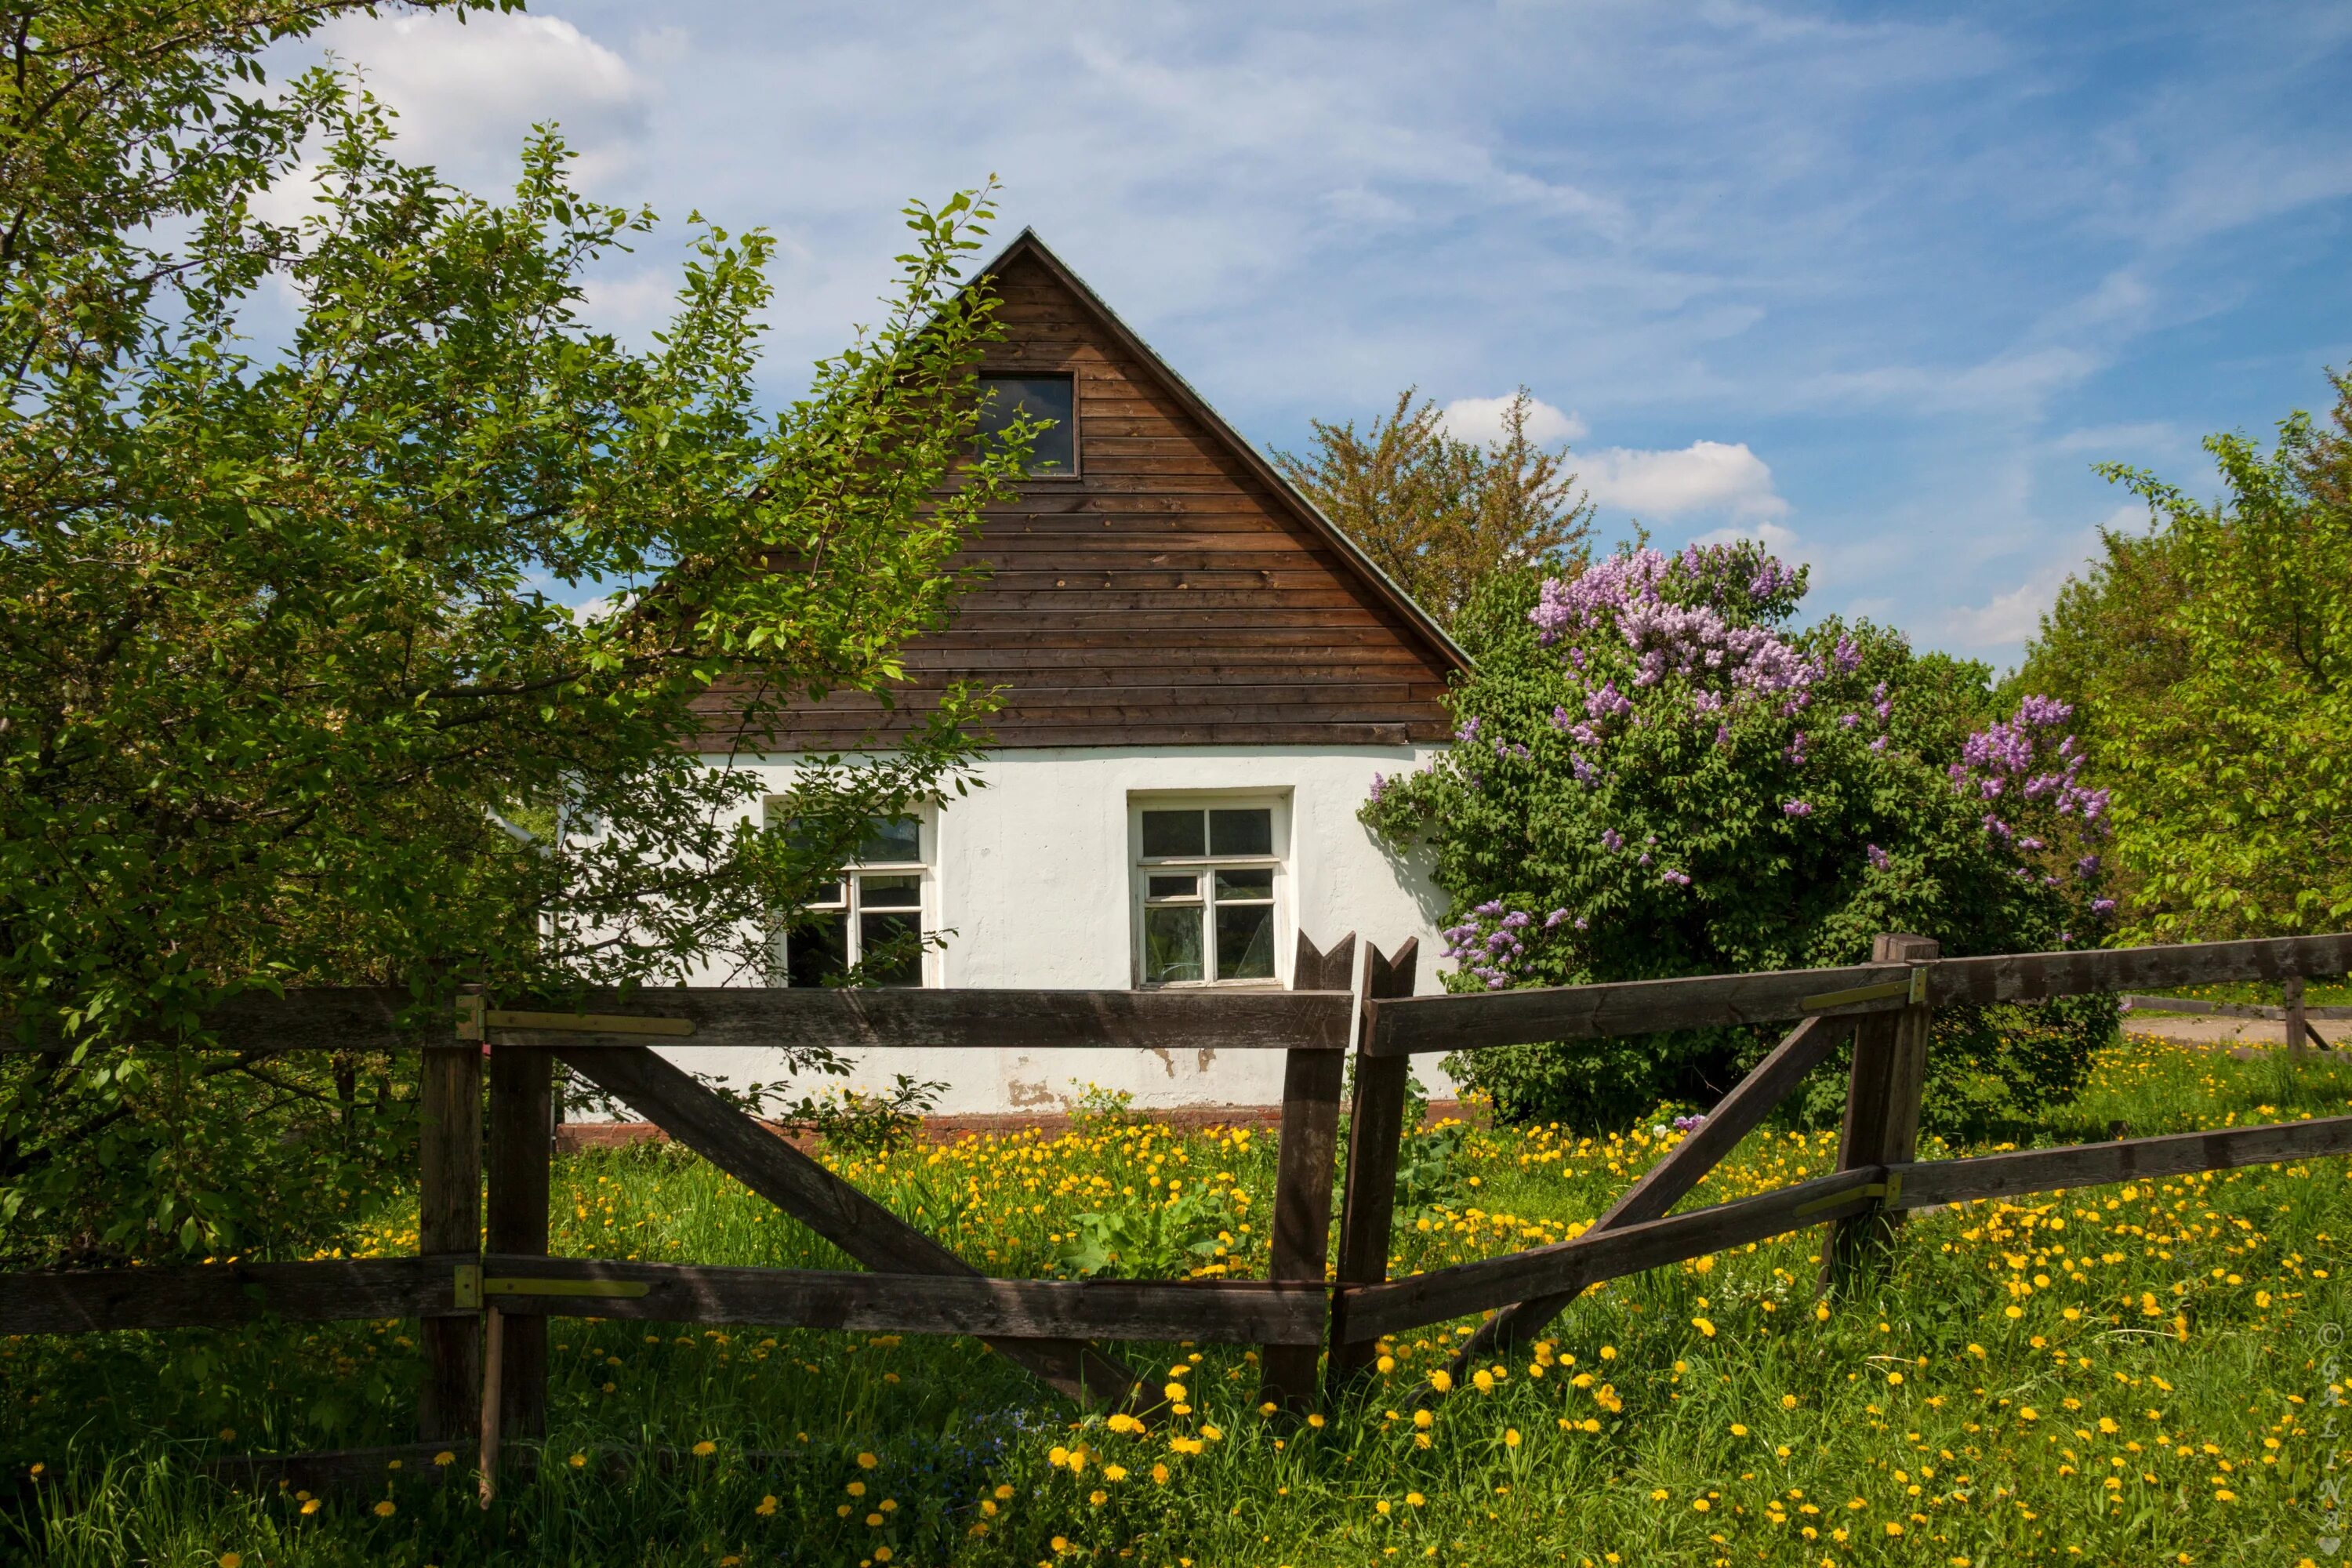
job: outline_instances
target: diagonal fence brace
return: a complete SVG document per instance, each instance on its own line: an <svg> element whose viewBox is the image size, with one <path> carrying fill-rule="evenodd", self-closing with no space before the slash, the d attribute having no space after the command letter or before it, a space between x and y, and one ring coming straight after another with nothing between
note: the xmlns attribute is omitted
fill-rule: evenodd
<svg viewBox="0 0 2352 1568"><path fill-rule="evenodd" d="M981 1272L944 1245L913 1226L754 1120L728 1105L717 1093L646 1047L557 1049L567 1065L605 1091L633 1106L671 1136L766 1198L865 1267L878 1271L979 1277ZM1081 1405L1100 1408L1130 1405L1139 1398L1139 1379L1121 1363L1085 1342L991 1336L982 1342Z"/></svg>

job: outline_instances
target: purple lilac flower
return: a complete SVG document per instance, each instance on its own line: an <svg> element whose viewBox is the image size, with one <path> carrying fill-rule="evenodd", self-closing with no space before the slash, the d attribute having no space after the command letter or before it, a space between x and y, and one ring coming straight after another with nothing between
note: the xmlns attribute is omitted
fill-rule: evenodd
<svg viewBox="0 0 2352 1568"><path fill-rule="evenodd" d="M1552 910L1546 917L1543 923L1543 928L1548 931L1556 928L1570 913L1565 908Z"/></svg>
<svg viewBox="0 0 2352 1568"><path fill-rule="evenodd" d="M1370 800L1376 804L1381 800L1390 782L1381 773L1376 772L1372 780L1370 795Z"/></svg>
<svg viewBox="0 0 2352 1568"><path fill-rule="evenodd" d="M1474 715L1463 721L1454 732L1454 737L1458 742L1468 742L1476 739L1482 725L1482 719L1478 716Z"/></svg>
<svg viewBox="0 0 2352 1568"><path fill-rule="evenodd" d="M1613 853L1622 849L1624 844L1623 837L1614 828L1604 829L1601 837L1601 842L1606 849Z"/></svg>
<svg viewBox="0 0 2352 1568"><path fill-rule="evenodd" d="M1873 868L1884 871L1891 866L1891 858L1879 847L1873 842L1865 846L1867 858Z"/></svg>
<svg viewBox="0 0 2352 1568"><path fill-rule="evenodd" d="M1685 873L1678 869L1667 868L1661 873L1661 883L1685 888L1691 885L1691 878Z"/></svg>
<svg viewBox="0 0 2352 1568"><path fill-rule="evenodd" d="M2103 898L2093 900L2091 907L2094 913L2103 915L2113 912L2116 906L2116 900L2111 898Z"/></svg>
<svg viewBox="0 0 2352 1568"><path fill-rule="evenodd" d="M1813 808L1810 803L1801 799L1791 799L1784 802L1782 808L1784 815L1793 818L1801 818L1812 814Z"/></svg>

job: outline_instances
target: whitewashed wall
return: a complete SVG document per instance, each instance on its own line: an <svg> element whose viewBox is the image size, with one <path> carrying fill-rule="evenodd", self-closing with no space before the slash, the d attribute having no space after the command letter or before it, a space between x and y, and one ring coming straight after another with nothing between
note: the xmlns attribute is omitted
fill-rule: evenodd
<svg viewBox="0 0 2352 1568"><path fill-rule="evenodd" d="M1129 796L1189 792L1286 796L1290 809L1276 947L1286 984L1300 928L1321 947L1351 930L1364 942L1391 952L1410 936L1421 941L1420 990L1433 992L1444 903L1422 866L1396 862L1355 818L1377 772L1393 776L1426 763L1432 748L1197 747L1156 751L1119 748L1045 749L995 753L978 771L983 787L940 805L927 821L926 927L952 932L927 975L929 984L965 987L1126 988L1134 983ZM882 1088L895 1072L950 1084L938 1110L962 1114L1059 1110L1087 1082L1131 1093L1140 1107L1277 1103L1283 1068L1278 1052L909 1051L865 1052L851 1084ZM771 1081L782 1073L777 1060L750 1052L665 1048L680 1066L740 1080ZM1430 1059L1415 1068L1433 1094L1451 1094L1451 1083ZM791 758L756 763L782 789L793 771Z"/></svg>

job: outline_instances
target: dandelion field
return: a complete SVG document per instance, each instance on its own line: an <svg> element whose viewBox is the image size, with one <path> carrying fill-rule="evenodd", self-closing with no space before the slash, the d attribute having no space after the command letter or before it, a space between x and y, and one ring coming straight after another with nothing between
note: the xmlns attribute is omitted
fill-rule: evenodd
<svg viewBox="0 0 2352 1568"><path fill-rule="evenodd" d="M478 1510L464 1451L437 1478L389 1471L376 1496L236 1492L201 1473L207 1457L406 1441L416 1372L412 1324L350 1324L0 1341L0 1536L8 1560L68 1564L461 1564L510 1562L695 1565L1459 1563L2321 1563L2329 1554L2320 1489L2352 1461L2340 1334L2352 1319L2339 1237L2352 1233L2352 1170L2320 1161L2127 1184L1913 1215L1880 1276L1841 1300L1816 1301L1812 1232L1610 1284L1580 1300L1541 1343L1418 1413L1412 1403L1469 1322L1393 1340L1359 1396L1309 1425L1260 1413L1251 1354L1231 1347L1118 1346L1176 1401L1151 1423L1078 1418L971 1342L553 1319L550 1435L541 1468ZM830 1159L841 1173L996 1274L1262 1275L1273 1138L1108 1119L1057 1139L1029 1133ZM1394 1270L1416 1270L1564 1238L1601 1212L1675 1136L1641 1127L1610 1138L1451 1125L1408 1142ZM564 1156L555 1170L555 1252L713 1263L842 1266L838 1255L699 1161L657 1146ZM2352 1070L2183 1048L2133 1036L2103 1053L2086 1089L2021 1141L2060 1142L2329 1114L2352 1110ZM1828 1169L1833 1135L1779 1129L1755 1134L1690 1200L1718 1202ZM408 1250L414 1224L390 1211L350 1237L352 1253ZM616 1468L614 1455L660 1449L675 1462Z"/></svg>

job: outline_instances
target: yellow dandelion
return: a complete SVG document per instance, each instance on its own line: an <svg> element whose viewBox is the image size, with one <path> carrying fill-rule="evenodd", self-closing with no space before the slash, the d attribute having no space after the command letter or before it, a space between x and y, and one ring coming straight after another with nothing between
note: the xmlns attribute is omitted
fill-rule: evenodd
<svg viewBox="0 0 2352 1568"><path fill-rule="evenodd" d="M396 1512L396 1506L391 1500L384 1500L374 1503L373 1510L378 1517L389 1517Z"/></svg>
<svg viewBox="0 0 2352 1568"><path fill-rule="evenodd" d="M701 1440L693 1445L691 1451L696 1458L707 1458L716 1453L717 1444L709 1440Z"/></svg>

